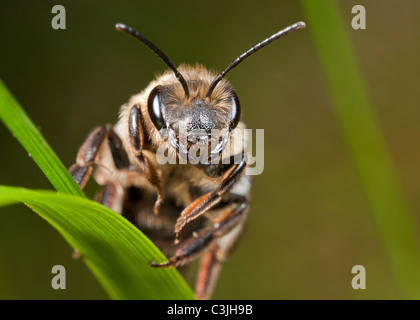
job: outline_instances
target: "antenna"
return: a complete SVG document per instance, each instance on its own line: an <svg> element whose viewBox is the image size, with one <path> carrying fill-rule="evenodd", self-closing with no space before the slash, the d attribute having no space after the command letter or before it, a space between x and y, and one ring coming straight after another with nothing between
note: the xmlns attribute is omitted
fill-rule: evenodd
<svg viewBox="0 0 420 320"><path fill-rule="evenodd" d="M188 99L189 96L189 91L188 86L186 81L179 71L176 68L173 63L166 54L163 53L158 47L145 37L132 28L126 25L121 23L117 23L115 27L119 31L124 32L136 38L142 42L154 52L171 70L175 73L176 77L181 84L184 90L185 94Z"/></svg>
<svg viewBox="0 0 420 320"><path fill-rule="evenodd" d="M285 28L276 33L262 41L257 44L242 54L234 60L229 65L226 69L217 75L211 84L206 96L209 97L218 83L219 83L226 74L228 72L248 57L260 49L264 47L274 41L296 30L302 29L306 27L306 24L303 22L298 22Z"/></svg>

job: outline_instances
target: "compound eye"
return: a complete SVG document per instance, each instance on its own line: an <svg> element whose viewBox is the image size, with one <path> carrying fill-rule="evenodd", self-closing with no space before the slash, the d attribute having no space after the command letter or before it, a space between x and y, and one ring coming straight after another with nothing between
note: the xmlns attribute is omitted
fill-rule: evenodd
<svg viewBox="0 0 420 320"><path fill-rule="evenodd" d="M161 87L157 85L151 92L148 99L148 112L151 119L153 123L157 130L160 130L164 125L165 124L162 112L162 104L160 90L161 92Z"/></svg>
<svg viewBox="0 0 420 320"><path fill-rule="evenodd" d="M241 112L240 103L236 93L233 93L232 95L232 99L231 104L232 102L231 115L231 119L230 130L233 130L238 124L240 120Z"/></svg>

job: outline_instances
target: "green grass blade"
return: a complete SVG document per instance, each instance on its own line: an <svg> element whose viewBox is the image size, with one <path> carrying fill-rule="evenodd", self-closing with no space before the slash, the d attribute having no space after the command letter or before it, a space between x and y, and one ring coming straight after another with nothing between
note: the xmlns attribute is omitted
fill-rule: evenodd
<svg viewBox="0 0 420 320"><path fill-rule="evenodd" d="M364 190L381 237L388 253L393 270L402 295L407 298L420 298L420 252L418 236L411 220L411 216L396 178L393 166L367 94L360 71L349 40L336 2L332 0L325 0L321 2L310 0L301 0L301 4L306 16L307 28L312 34L315 46L319 56L334 107L357 169ZM345 22L350 29L351 24L350 20Z"/></svg>
<svg viewBox="0 0 420 320"><path fill-rule="evenodd" d="M92 201L86 199L84 194L55 153L42 136L39 131L5 86L0 79L0 118L41 169L57 191L65 194L60 194L44 191L33 191L25 189L8 187L0 187L0 206L19 202L23 202L33 209L42 217L54 226L72 246L80 251L86 263L112 298L119 299L195 299L192 291L175 269L153 269L149 267L149 263L153 257L157 261L164 261L166 257L138 229L116 213Z"/></svg>
<svg viewBox="0 0 420 320"><path fill-rule="evenodd" d="M45 140L39 131L0 79L0 118L13 135L17 138L20 143L40 168L57 191L85 197L84 193L79 187L55 153Z"/></svg>
<svg viewBox="0 0 420 320"><path fill-rule="evenodd" d="M71 246L78 249L83 258L112 299L194 299L193 292L174 268L158 269L152 268L148 265L153 258L158 263L166 260L163 254L136 228L126 220L114 212L88 199L47 191L36 191L20 188L0 186L0 206L21 202L25 203L53 226L61 233Z"/></svg>

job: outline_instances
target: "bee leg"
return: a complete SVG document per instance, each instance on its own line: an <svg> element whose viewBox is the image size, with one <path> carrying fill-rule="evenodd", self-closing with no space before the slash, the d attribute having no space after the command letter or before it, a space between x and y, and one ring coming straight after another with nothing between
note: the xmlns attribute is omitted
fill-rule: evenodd
<svg viewBox="0 0 420 320"><path fill-rule="evenodd" d="M69 169L70 173L79 186L83 189L91 174L92 170L92 166L97 156L99 150L105 140L109 130L108 126L104 126L93 129L94 130L88 137L80 148L77 155L76 159L76 163L72 165Z"/></svg>
<svg viewBox="0 0 420 320"><path fill-rule="evenodd" d="M148 158L143 155L142 151L144 144L144 131L142 121L142 117L140 108L141 107L137 104L132 107L130 111L129 122L129 132L130 146L132 151L135 155L139 165L149 182L157 188L157 199L154 206L153 210L155 214L158 214L158 210L160 205L163 200L163 194L161 182L158 174L156 170Z"/></svg>
<svg viewBox="0 0 420 320"><path fill-rule="evenodd" d="M232 166L226 173L223 178L220 184L215 191L210 192L202 196L197 199L191 204L183 210L180 216L177 220L175 227L176 238L175 243L179 243L179 234L183 227L190 221L198 217L213 207L217 204L222 200L222 196L228 192L239 180L245 172L246 164L246 157L243 152L241 162Z"/></svg>
<svg viewBox="0 0 420 320"><path fill-rule="evenodd" d="M209 300L214 290L221 268L221 263L217 256L217 250L210 250L204 254L200 261L200 265L195 288L195 295L198 300Z"/></svg>
<svg viewBox="0 0 420 320"><path fill-rule="evenodd" d="M124 194L124 190L122 186L115 182L107 182L102 189L95 197L95 201L105 206L118 213L122 213L122 203Z"/></svg>
<svg viewBox="0 0 420 320"><path fill-rule="evenodd" d="M243 199L241 203L236 204L228 210L216 222L212 227L208 227L204 229L197 234L187 239L180 244L174 255L167 261L163 263L151 263L151 267L175 267L183 265L191 261L205 253L210 252L215 256L213 257L205 256L200 269L197 287L201 296L208 296L209 289L214 286L216 275L217 277L217 263L224 259L233 245L239 233L234 231L236 227L240 227L245 222L248 205L247 199ZM229 244L219 243L217 240L226 235L229 239ZM232 231L234 233L228 234Z"/></svg>
<svg viewBox="0 0 420 320"><path fill-rule="evenodd" d="M92 167L96 160L100 149L107 139L112 154L113 160L118 170L119 169L128 168L129 163L128 157L123 148L121 140L113 130L112 125L107 125L94 129L93 131L88 137L79 149L76 159L76 163L69 168L70 173L79 186L83 189L87 182L92 172Z"/></svg>

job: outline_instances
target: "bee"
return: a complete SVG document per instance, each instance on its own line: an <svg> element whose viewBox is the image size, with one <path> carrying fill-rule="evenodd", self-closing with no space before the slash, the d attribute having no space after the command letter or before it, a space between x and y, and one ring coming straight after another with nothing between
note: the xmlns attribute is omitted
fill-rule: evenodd
<svg viewBox="0 0 420 320"><path fill-rule="evenodd" d="M244 138L245 125L241 120L241 105L232 85L224 78L227 73L248 57L268 44L291 32L305 27L304 22L298 22L276 33L257 44L239 56L223 71L216 74L201 66L180 65L177 69L171 60L153 43L132 28L120 23L115 28L130 35L139 40L155 53L170 69L157 77L141 92L131 97L129 101L120 107L119 120L115 125L108 124L94 129L79 149L75 163L68 170L81 188L85 186L92 172L97 183L102 187L95 200L119 213L137 227L157 245L169 259L162 263L151 262L152 267L177 267L181 269L194 259L201 258L195 289L197 299L209 299L215 286L222 263L229 256L238 240L247 219L249 208L251 185L251 176L246 174L247 154L243 146L237 144ZM165 164L158 157L171 157L176 160Z"/></svg>

